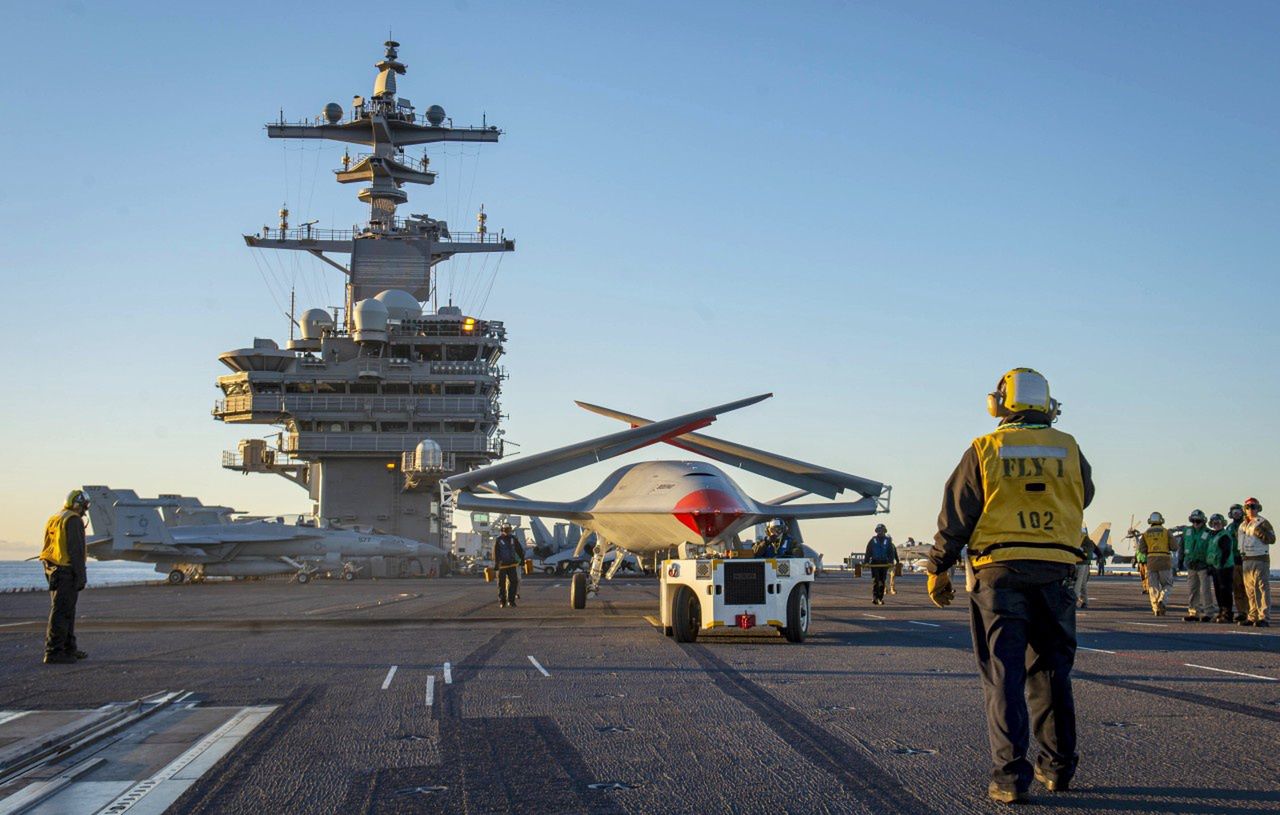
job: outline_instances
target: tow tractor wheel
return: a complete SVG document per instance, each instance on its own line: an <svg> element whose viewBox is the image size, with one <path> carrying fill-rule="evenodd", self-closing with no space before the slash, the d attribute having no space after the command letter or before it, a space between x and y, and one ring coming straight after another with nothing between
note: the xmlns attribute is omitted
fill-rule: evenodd
<svg viewBox="0 0 1280 815"><path fill-rule="evenodd" d="M171 585L178 585L184 582L185 576L181 570L175 569L169 572L167 576L167 582Z"/></svg>
<svg viewBox="0 0 1280 815"><path fill-rule="evenodd" d="M808 587L804 585L798 585L792 590L787 603L787 624L781 631L788 641L795 643L803 642L807 635L809 625L810 611Z"/></svg>
<svg viewBox="0 0 1280 815"><path fill-rule="evenodd" d="M696 594L687 586L682 586L674 597L672 612L672 626L674 639L678 642L691 643L695 641L699 630L701 617L699 600Z"/></svg>
<svg viewBox="0 0 1280 815"><path fill-rule="evenodd" d="M297 582L300 584L307 584L311 580L311 576L306 572L299 572L296 577Z"/></svg>
<svg viewBox="0 0 1280 815"><path fill-rule="evenodd" d="M348 581L354 580L356 576L354 571L350 570L343 571L343 580Z"/></svg>
<svg viewBox="0 0 1280 815"><path fill-rule="evenodd" d="M576 610L580 610L585 608L587 595L587 579L584 573L579 572L573 575L571 581L571 607Z"/></svg>

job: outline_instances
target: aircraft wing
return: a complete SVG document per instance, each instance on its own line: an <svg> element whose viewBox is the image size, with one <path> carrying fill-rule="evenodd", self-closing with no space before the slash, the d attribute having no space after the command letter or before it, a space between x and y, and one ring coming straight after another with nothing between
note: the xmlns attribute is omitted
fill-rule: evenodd
<svg viewBox="0 0 1280 815"><path fill-rule="evenodd" d="M456 493L456 505L458 509L487 512L502 514L560 518L570 520L585 520L591 517L577 502L564 503L508 498L500 498L477 495L470 492L463 491Z"/></svg>
<svg viewBox="0 0 1280 815"><path fill-rule="evenodd" d="M880 495L872 495L853 502L837 502L821 504L780 505L772 504L759 504L760 520L775 518L797 521L813 519L870 515L882 511L883 507Z"/></svg>
<svg viewBox="0 0 1280 815"><path fill-rule="evenodd" d="M712 423L720 414L748 406L768 398L773 394L764 394L656 422L646 422L644 426L573 444L553 450L500 463L448 478L444 483L453 491L466 491L492 481L497 491L505 493L570 471L702 428ZM506 511L514 513L520 511L513 508ZM550 517L570 517L555 515Z"/></svg>
<svg viewBox="0 0 1280 815"><path fill-rule="evenodd" d="M693 432L658 439L679 448L722 462L832 500L847 488L865 496L879 496L885 488L885 484L743 445ZM577 400L578 405L586 410L631 424L635 429L652 426L651 420Z"/></svg>

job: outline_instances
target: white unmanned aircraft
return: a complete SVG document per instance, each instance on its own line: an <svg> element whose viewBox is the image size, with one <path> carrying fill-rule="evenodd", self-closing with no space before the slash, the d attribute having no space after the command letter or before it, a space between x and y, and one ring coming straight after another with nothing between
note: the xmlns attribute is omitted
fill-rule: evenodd
<svg viewBox="0 0 1280 815"><path fill-rule="evenodd" d="M589 574L575 574L571 584L571 606L584 609L587 595L597 593L606 554L615 548L637 555L664 552L678 546L685 557L691 547L732 546L740 532L774 517L786 521L797 539L799 520L866 515L889 511L889 485L693 432L710 425L720 414L760 402L773 394L765 394L656 422L578 401L580 407L631 424L631 429L450 477L445 482L460 509L566 519L597 535ZM568 503L531 500L513 493L516 489L662 441L690 452L793 486L798 490L764 503L751 498L718 467L698 461L650 461L628 465L611 473L591 495ZM847 488L861 496L856 501L798 504L790 502L811 494L833 499ZM607 576L612 577L620 558Z"/></svg>

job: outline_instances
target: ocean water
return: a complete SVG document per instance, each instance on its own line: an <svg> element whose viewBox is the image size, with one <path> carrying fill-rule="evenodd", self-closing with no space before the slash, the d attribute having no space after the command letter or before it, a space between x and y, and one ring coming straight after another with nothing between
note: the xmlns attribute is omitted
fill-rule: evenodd
<svg viewBox="0 0 1280 815"><path fill-rule="evenodd" d="M116 561L108 562L100 562L90 559L86 569L89 587L125 583L158 580L163 578L152 565ZM0 591L8 591L24 589L43 589L47 588L40 561L0 561Z"/></svg>

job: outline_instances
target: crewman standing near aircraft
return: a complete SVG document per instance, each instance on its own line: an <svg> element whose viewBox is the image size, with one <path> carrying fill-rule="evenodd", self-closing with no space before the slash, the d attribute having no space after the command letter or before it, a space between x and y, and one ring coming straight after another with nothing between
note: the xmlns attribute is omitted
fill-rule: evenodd
<svg viewBox="0 0 1280 815"><path fill-rule="evenodd" d="M86 653L77 649L74 627L78 594L87 584L84 515L91 503L84 490L71 490L65 500L63 509L48 520L45 530L43 547L40 557L51 594L51 606L46 636L46 643L43 661L52 664L68 664L87 657Z"/></svg>
<svg viewBox="0 0 1280 815"><path fill-rule="evenodd" d="M500 607L510 606L515 607L518 596L519 572L525 560L525 553L520 539L513 534L513 529L511 523L502 523L501 534L494 540L494 561L497 574L498 592Z"/></svg>
<svg viewBox="0 0 1280 815"><path fill-rule="evenodd" d="M1084 560L1077 566L1074 586L1076 594L1078 608L1087 610L1088 604L1087 586L1089 579L1091 561L1098 552L1098 548L1094 541L1090 538L1087 529L1082 529L1082 536L1081 549L1084 555Z"/></svg>
<svg viewBox="0 0 1280 815"><path fill-rule="evenodd" d="M753 556L763 558L780 558L803 557L803 550L791 537L787 532L785 523L780 519L775 518L770 520L765 527L765 537L753 546Z"/></svg>
<svg viewBox="0 0 1280 815"><path fill-rule="evenodd" d="M1270 547L1276 543L1276 535L1271 523L1259 513L1262 507L1258 499L1250 497L1243 504L1245 518L1238 530L1239 546L1242 558L1245 593L1248 604L1247 620L1241 624L1262 627L1269 627L1270 591L1269 587Z"/></svg>
<svg viewBox="0 0 1280 815"><path fill-rule="evenodd" d="M1213 573L1209 563L1209 545L1215 534L1207 527L1207 518L1202 510L1196 509L1188 517L1191 527L1184 530L1182 541L1183 560L1188 572L1188 611L1183 621L1209 622L1218 614L1218 605L1214 598Z"/></svg>
<svg viewBox="0 0 1280 815"><path fill-rule="evenodd" d="M1235 565L1233 534L1227 530L1225 517L1217 512L1209 517L1208 524L1212 536L1207 547L1206 558L1213 577L1215 598L1219 608L1214 621L1218 623L1231 623L1233 618L1233 588Z"/></svg>
<svg viewBox="0 0 1280 815"><path fill-rule="evenodd" d="M1171 533L1164 527L1165 522L1162 514L1157 511L1151 513L1148 519L1149 528L1139 536L1138 549L1146 558L1146 578L1149 600L1154 616L1163 616L1166 612L1166 600L1174 582L1174 577Z"/></svg>
<svg viewBox="0 0 1280 815"><path fill-rule="evenodd" d="M1248 619L1248 601L1245 595L1243 576L1242 557L1239 546L1238 530L1244 518L1244 510L1242 504L1232 504L1229 509L1227 516L1229 520L1226 530L1231 537L1235 567L1233 571L1232 591L1235 610L1235 622L1241 623Z"/></svg>
<svg viewBox="0 0 1280 815"><path fill-rule="evenodd" d="M897 552L884 524L878 524L875 528L875 535L869 540L865 553L864 562L870 566L873 580L873 605L883 605L886 586L886 578L890 569L894 568L897 561Z"/></svg>
<svg viewBox="0 0 1280 815"><path fill-rule="evenodd" d="M970 599L972 637L983 690L993 768L987 795L999 803L1023 802L1033 776L1053 792L1067 789L1077 767L1075 710L1070 677L1076 650L1076 609L1072 580L1083 555L1079 545L1084 511L1095 494L1090 467L1072 436L1051 427L1060 411L1043 376L1030 368L1015 368L1004 375L988 398L988 413L1002 421L996 430L974 440L946 484L934 547L929 554L927 589L931 600L940 607L949 605L955 597L949 572L966 545L975 574ZM1031 721L1041 749L1034 768L1027 759Z"/></svg>

